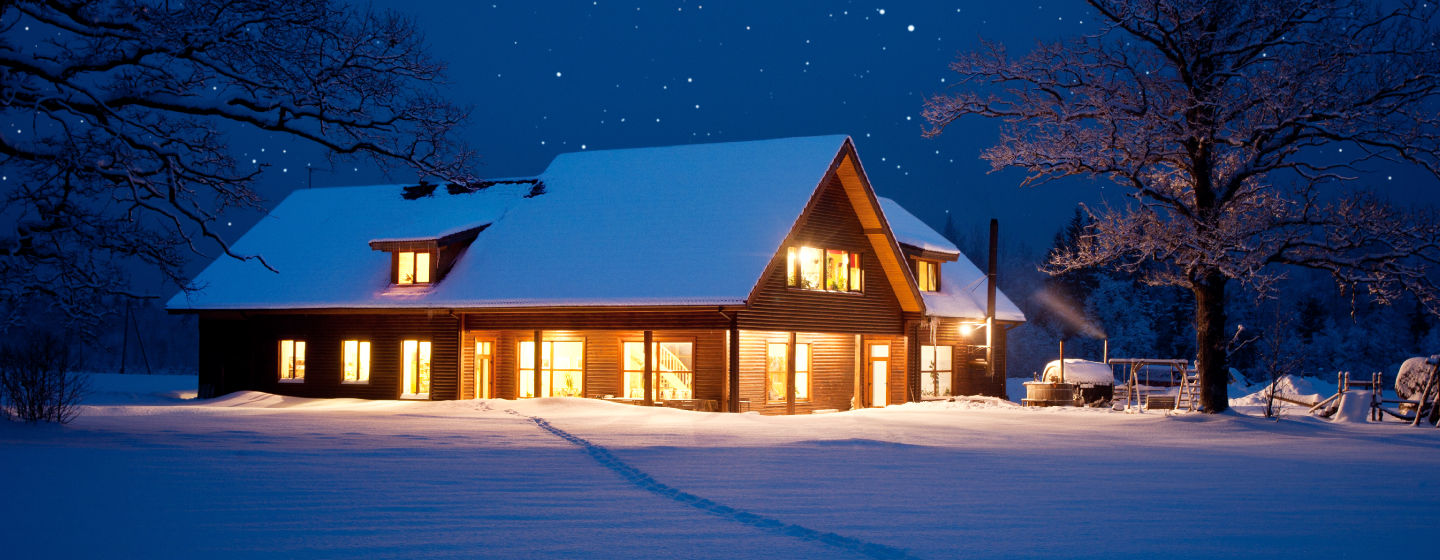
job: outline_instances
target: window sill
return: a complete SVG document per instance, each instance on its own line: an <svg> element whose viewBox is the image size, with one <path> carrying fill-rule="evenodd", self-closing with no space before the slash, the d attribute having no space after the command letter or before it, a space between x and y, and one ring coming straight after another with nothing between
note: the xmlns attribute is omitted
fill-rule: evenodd
<svg viewBox="0 0 1440 560"><path fill-rule="evenodd" d="M342 385L367 385L369 384L368 380L348 381L342 381Z"/></svg>
<svg viewBox="0 0 1440 560"><path fill-rule="evenodd" d="M278 382L281 383L294 383L299 384L304 383L304 379L303 378L299 379L279 379Z"/></svg>
<svg viewBox="0 0 1440 560"><path fill-rule="evenodd" d="M429 393L423 393L421 394L402 394L400 397L401 400L429 400Z"/></svg>

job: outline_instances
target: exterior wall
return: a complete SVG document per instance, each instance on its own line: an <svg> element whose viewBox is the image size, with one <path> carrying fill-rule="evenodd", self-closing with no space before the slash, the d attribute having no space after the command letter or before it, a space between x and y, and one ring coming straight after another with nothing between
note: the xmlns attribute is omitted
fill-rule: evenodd
<svg viewBox="0 0 1440 560"><path fill-rule="evenodd" d="M890 283L839 180L834 178L820 193L800 225L791 235L791 245L853 250L862 254L864 294L836 293L792 289L786 286L786 247L782 247L773 259L763 285L748 308L740 314L739 327L744 330L843 333L877 333L900 334L903 328L902 309Z"/></svg>
<svg viewBox="0 0 1440 560"><path fill-rule="evenodd" d="M584 394L592 398L621 395L623 387L622 343L627 342L643 342L644 332L639 330L545 330L541 340L584 341L585 355L583 364ZM726 369L726 332L721 330L654 330L652 335L654 342L693 342L694 366L695 399L723 400ZM469 387L474 375L474 341L491 340L495 342L496 397L512 399L518 394L519 366L518 348L520 343L533 340L534 330L466 330L465 362L462 366L465 387ZM463 398L474 394L472 389Z"/></svg>
<svg viewBox="0 0 1440 560"><path fill-rule="evenodd" d="M807 401L796 401L795 414L808 414L815 410L835 409L847 411L851 408L855 382L855 337L851 335L812 333L796 333L796 343L811 345L811 398ZM740 331L740 399L749 402L748 410L770 415L784 415L787 409L785 401L767 402L766 380L767 348L768 343L789 343L789 332Z"/></svg>
<svg viewBox="0 0 1440 560"><path fill-rule="evenodd" d="M995 342L996 372L993 378L989 375L986 362L984 329L976 329L968 335L960 335L961 320L942 318L935 330L934 345L943 346L952 346L954 350L952 388L956 395L976 395L1006 397L1005 370L1007 345L1005 325L997 325ZM920 344L931 345L929 326L922 326L920 330Z"/></svg>
<svg viewBox="0 0 1440 560"><path fill-rule="evenodd" d="M216 395L239 390L250 389L288 396L393 399L400 397L400 365L402 340L431 341L431 400L456 399L459 335L459 320L448 315L402 314L371 315L347 314L266 314L237 320L201 319L201 385L212 381L218 386ZM342 340L371 341L369 384L342 384ZM279 340L304 340L306 344L306 370L304 383L279 383ZM223 382L214 381L220 379L221 367L224 372Z"/></svg>
<svg viewBox="0 0 1440 560"><path fill-rule="evenodd" d="M215 396L254 388L251 377L252 357L249 351L250 343L250 324L237 314L224 318L201 317L199 321L199 386L210 386Z"/></svg>

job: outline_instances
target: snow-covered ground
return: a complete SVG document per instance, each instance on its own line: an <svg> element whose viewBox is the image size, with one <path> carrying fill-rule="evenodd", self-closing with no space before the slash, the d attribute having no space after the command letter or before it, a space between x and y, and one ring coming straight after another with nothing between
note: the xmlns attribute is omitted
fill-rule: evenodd
<svg viewBox="0 0 1440 560"><path fill-rule="evenodd" d="M0 519L4 556L12 558L393 558L804 558L1213 557L1376 557L1411 553L1432 534L1440 512L1440 430L1369 424L1335 424L1293 413L1278 422L1234 414L1133 415L1093 409L1027 409L998 401L917 403L875 410L795 417L714 414L643 408L586 400L395 402L301 399L246 392L207 401L183 401L175 391L193 390L194 377L96 376L99 392L83 415L69 427L0 423L0 472L6 482Z"/></svg>

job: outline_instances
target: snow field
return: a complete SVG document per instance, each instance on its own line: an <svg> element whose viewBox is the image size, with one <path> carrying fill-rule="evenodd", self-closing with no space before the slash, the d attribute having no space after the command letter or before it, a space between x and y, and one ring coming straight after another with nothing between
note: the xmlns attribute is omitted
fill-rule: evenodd
<svg viewBox="0 0 1440 560"><path fill-rule="evenodd" d="M569 558L863 558L844 543L866 543L919 558L1228 556L1232 557L1375 556L1404 552L1434 526L1440 494L1431 487L1440 453L1440 430L1369 424L1335 424L1296 415L1277 422L1238 415L1131 415L1091 409L1029 409L987 402L934 402L817 416L769 417L648 409L588 400L409 402L300 399L245 392L203 402L165 398L162 386L131 399L122 387L109 391L68 428L0 423L0 471L10 483L0 522L18 558L366 557Z"/></svg>

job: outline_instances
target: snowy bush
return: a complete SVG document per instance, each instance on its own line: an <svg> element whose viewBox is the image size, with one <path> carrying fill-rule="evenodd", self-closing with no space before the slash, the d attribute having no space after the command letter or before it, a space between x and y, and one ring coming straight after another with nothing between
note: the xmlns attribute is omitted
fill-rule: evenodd
<svg viewBox="0 0 1440 560"><path fill-rule="evenodd" d="M57 336L47 333L27 337L24 342L0 347L0 415L7 419L14 418L30 423L42 421L66 424L79 415L81 402L89 392L89 375L72 370L72 356L67 344Z"/></svg>

